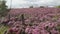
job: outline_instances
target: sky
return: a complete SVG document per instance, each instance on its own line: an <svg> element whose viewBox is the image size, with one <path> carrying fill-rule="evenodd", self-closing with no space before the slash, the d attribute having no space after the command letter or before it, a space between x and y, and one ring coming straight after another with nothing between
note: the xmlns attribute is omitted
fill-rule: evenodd
<svg viewBox="0 0 60 34"><path fill-rule="evenodd" d="M12 3L11 0L5 0L7 1L6 4L8 7L8 9L11 5L11 8L28 8L29 6L33 6L37 7L42 6L56 6L60 5L60 0L12 0Z"/></svg>

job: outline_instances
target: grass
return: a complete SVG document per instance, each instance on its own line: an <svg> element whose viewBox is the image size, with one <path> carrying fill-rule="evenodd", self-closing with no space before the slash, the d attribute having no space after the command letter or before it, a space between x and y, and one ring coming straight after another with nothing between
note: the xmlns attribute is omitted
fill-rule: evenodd
<svg viewBox="0 0 60 34"><path fill-rule="evenodd" d="M8 30L8 26L5 26L1 25L0 30L0 34L4 34L5 31Z"/></svg>

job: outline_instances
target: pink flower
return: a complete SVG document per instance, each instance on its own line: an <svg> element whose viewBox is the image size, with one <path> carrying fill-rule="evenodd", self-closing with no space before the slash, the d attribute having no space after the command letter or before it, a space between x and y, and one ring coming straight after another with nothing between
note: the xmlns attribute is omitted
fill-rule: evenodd
<svg viewBox="0 0 60 34"><path fill-rule="evenodd" d="M37 29L33 29L32 34L40 34L40 33L39 29L35 28Z"/></svg>

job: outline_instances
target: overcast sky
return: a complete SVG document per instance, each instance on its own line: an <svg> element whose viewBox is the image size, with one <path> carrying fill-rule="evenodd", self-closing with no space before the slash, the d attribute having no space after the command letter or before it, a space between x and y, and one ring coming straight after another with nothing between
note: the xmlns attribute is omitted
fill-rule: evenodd
<svg viewBox="0 0 60 34"><path fill-rule="evenodd" d="M7 1L6 5L10 7L10 5L14 8L19 8L28 7L33 5L34 6L55 6L60 5L60 0L12 0L12 4L11 5L11 0L5 0Z"/></svg>

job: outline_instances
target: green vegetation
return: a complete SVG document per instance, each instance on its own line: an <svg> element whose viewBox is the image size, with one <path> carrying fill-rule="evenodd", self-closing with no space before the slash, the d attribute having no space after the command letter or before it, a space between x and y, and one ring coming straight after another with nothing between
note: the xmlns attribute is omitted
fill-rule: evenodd
<svg viewBox="0 0 60 34"><path fill-rule="evenodd" d="M60 8L60 4L59 6L56 6L56 8Z"/></svg>
<svg viewBox="0 0 60 34"><path fill-rule="evenodd" d="M7 26L3 26L3 24L0 28L0 34L4 34L5 31L9 29L8 28Z"/></svg>
<svg viewBox="0 0 60 34"><path fill-rule="evenodd" d="M58 24L59 25L55 28L59 31L60 34L60 24Z"/></svg>
<svg viewBox="0 0 60 34"><path fill-rule="evenodd" d="M7 1L4 0L0 1L1 2L0 7L0 16L6 16L8 11L6 4L6 2Z"/></svg>

